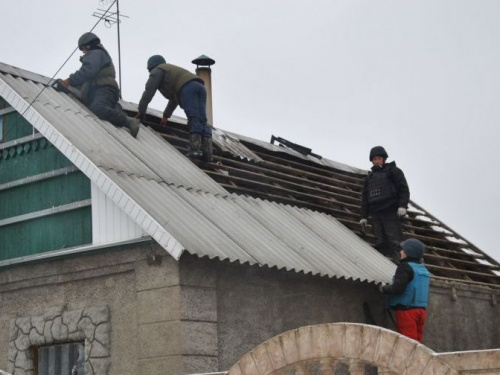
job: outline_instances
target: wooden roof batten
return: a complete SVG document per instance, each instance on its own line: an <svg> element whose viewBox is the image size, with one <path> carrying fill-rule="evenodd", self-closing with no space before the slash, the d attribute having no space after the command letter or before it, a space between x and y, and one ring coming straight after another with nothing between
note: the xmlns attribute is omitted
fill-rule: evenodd
<svg viewBox="0 0 500 375"><path fill-rule="evenodd" d="M368 243L374 245L374 235L361 232L358 222L362 188L365 174L341 170L329 166L317 164L310 160L295 157L289 153L272 151L247 141L239 141L263 160L259 162L243 159L229 152L224 152L214 145L214 159L212 163L196 163L200 168L229 192L293 206L301 207L331 215ZM500 288L500 264L432 215L412 200L411 206L403 223L404 238L412 237L420 239L426 244L427 250L423 260L436 279L495 288ZM160 133L162 137L183 153L187 152L188 134L186 125L169 122L168 128L160 128L157 122L145 123Z"/></svg>

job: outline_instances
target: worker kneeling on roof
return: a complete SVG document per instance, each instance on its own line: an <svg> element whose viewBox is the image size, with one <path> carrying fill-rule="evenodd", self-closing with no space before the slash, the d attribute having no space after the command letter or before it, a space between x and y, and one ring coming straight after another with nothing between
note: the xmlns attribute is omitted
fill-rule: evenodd
<svg viewBox="0 0 500 375"><path fill-rule="evenodd" d="M78 47L84 54L80 60L82 64L81 68L64 80L59 82L66 87L72 86L81 88L81 99L88 107L93 112L101 119L108 121L114 125L120 127L125 127L129 129L132 136L135 138L139 130L139 120L134 118L129 118L118 103L119 99L119 88L115 78L116 75L115 70L111 57L107 51L102 45L98 36L92 33L88 32L82 35L78 41Z"/></svg>
<svg viewBox="0 0 500 375"><path fill-rule="evenodd" d="M165 58L159 55L154 55L149 58L147 62L147 68L150 73L150 75L139 103L137 118L143 119L149 104L157 90L169 101L164 111L162 119L160 124L165 127L169 119L178 105L184 110L188 121L189 133L189 149L186 156L210 162L212 161L212 131L207 122L206 106L207 94L203 80L199 77L185 69L171 64L167 64Z"/></svg>
<svg viewBox="0 0 500 375"><path fill-rule="evenodd" d="M400 261L391 284L383 285L380 286L380 291L385 294L389 294L389 305L390 309L394 310L396 315L396 328L398 332L412 339L422 342L424 327L426 319L426 309L428 304L429 294L429 284L430 274L426 267L421 263L424 253L425 247L423 243L416 239L408 239L401 244L400 257Z"/></svg>

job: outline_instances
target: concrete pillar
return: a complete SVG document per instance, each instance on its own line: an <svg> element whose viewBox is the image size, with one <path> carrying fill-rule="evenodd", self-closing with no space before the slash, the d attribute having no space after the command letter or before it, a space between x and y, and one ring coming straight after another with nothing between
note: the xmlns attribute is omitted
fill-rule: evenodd
<svg viewBox="0 0 500 375"><path fill-rule="evenodd" d="M163 256L160 261L152 262L144 260L137 263L135 270L136 282L138 324L137 329L138 340L137 345L138 367L137 375L162 374L168 375L184 373L182 342L182 326L180 310L181 288L179 280L179 271L178 262L169 256Z"/></svg>
<svg viewBox="0 0 500 375"><path fill-rule="evenodd" d="M219 370L218 361L217 305L216 281L217 275L213 262L185 256L180 262L180 283L181 287L180 314L182 323L183 367L186 374L204 373L215 372Z"/></svg>

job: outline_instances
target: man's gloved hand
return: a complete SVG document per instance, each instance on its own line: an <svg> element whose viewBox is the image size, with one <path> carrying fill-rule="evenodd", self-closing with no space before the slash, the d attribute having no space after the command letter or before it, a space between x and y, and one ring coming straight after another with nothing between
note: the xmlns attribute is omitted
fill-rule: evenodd
<svg viewBox="0 0 500 375"><path fill-rule="evenodd" d="M399 207L397 211L397 214L399 218L401 218L405 216L406 216L407 212L406 208L402 207Z"/></svg>
<svg viewBox="0 0 500 375"><path fill-rule="evenodd" d="M142 121L143 117L143 114L139 113L141 112L138 112L135 117L136 118Z"/></svg>
<svg viewBox="0 0 500 375"><path fill-rule="evenodd" d="M52 86L56 91L61 92L68 93L69 90L67 88L69 85L69 79L64 80L60 79L56 79L52 84Z"/></svg>
<svg viewBox="0 0 500 375"><path fill-rule="evenodd" d="M363 230L366 229L366 228L368 224L368 220L365 218L364 218L360 220L359 223L361 226L361 227Z"/></svg>
<svg viewBox="0 0 500 375"><path fill-rule="evenodd" d="M160 122L160 125L163 126L167 126L168 120L168 118L163 116Z"/></svg>

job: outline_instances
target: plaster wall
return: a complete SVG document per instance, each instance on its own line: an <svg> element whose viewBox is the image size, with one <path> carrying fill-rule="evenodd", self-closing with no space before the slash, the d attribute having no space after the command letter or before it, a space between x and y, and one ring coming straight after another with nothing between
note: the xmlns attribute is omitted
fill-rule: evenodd
<svg viewBox="0 0 500 375"><path fill-rule="evenodd" d="M424 344L436 352L462 351L500 348L500 306L497 302L500 297L500 291L486 288L433 280L431 284L430 304L427 310L427 320L424 335Z"/></svg>
<svg viewBox="0 0 500 375"><path fill-rule="evenodd" d="M179 263L153 242L33 264L26 264L0 269L0 369L9 369L9 340L14 322L26 317L39 317L56 308L68 311L106 306L109 312L110 336L109 350L110 356L109 367L95 374L108 375L183 374L222 371L229 369L238 359L255 346L283 332L312 324L343 322L375 324L390 329L395 329L385 310L384 300L375 286L353 281L330 279L279 270L199 258L186 254ZM500 348L498 293L485 288L469 287L433 281L424 344L438 352Z"/></svg>
<svg viewBox="0 0 500 375"><path fill-rule="evenodd" d="M330 279L265 268L249 267L220 261L217 268L217 305L219 370L227 370L244 354L258 344L282 332L308 325L332 322L351 322L364 323L369 319L363 306L365 302L369 307L370 312L377 324L387 324L384 310L384 302L381 298L376 286L351 281Z"/></svg>
<svg viewBox="0 0 500 375"><path fill-rule="evenodd" d="M104 366L89 374L104 375L109 374L124 375L162 373L156 369L172 368L183 372L182 361L183 348L180 340L182 328L180 318L178 263L157 246L149 243L78 256L32 264L26 264L0 269L0 368L8 369L12 351L9 347L9 337L15 329L14 323L27 317L33 321L55 309L68 312L95 307L106 307L109 312L110 338L110 366ZM47 343L54 344L57 340Z"/></svg>
<svg viewBox="0 0 500 375"><path fill-rule="evenodd" d="M225 371L244 354L257 345L282 332L311 324L343 322L374 324L388 329L395 330L394 324L385 310L385 301L376 286L357 282L316 277L264 268L243 266L220 261L217 266L217 312L219 371ZM500 306L496 303L500 293L487 288L470 286L439 281L432 281L430 303L423 344L437 352L444 352L500 348ZM368 305L373 321L369 319L363 307L364 303Z"/></svg>

